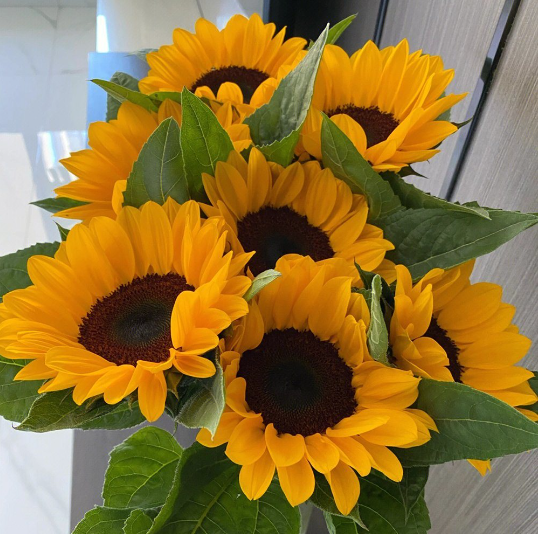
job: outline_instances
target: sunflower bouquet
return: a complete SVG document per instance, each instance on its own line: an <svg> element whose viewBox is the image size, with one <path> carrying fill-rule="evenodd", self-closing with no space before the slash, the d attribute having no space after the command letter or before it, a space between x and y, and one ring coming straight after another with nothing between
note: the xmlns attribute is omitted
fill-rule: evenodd
<svg viewBox="0 0 538 534"><path fill-rule="evenodd" d="M68 230L60 226L61 242L37 244L0 259L0 414L26 431L41 432L58 429L125 429L169 415L177 425L200 429L194 445L182 449L174 435L154 425L145 425L112 451L103 489L104 504L88 512L74 533L140 534L197 532L298 534L306 530L309 505L322 509L330 533L426 533L431 526L423 493L430 465L466 459L483 475L494 458L538 448L538 386L532 372L515 365L529 350L530 342L512 322L516 308L502 301L502 288L492 283L470 281L475 258L492 251L538 221L537 215L449 202L427 194L405 181L414 163L435 157L441 142L461 126L450 122L450 109L466 95L445 94L454 72L445 68L440 57L410 51L407 41L382 50L370 42L350 56L334 43L354 17L325 30L314 44L284 34L255 16L234 16L222 31L202 18L194 31L174 30L173 43L144 55L150 70L141 81L119 72L110 80L92 80L109 93L107 121L89 125L89 146L61 162L77 178L56 190L57 197L35 203L59 217L81 221Z"/></svg>

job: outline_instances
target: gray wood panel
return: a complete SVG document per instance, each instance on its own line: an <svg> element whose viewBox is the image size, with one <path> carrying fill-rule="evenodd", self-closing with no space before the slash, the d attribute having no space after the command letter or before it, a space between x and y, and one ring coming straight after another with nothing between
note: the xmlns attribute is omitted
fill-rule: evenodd
<svg viewBox="0 0 538 534"><path fill-rule="evenodd" d="M500 0L390 0L388 8L382 38L382 46L394 45L404 38L409 40L411 51L422 49L425 53L442 56L446 68L455 68L455 77L447 91L455 93L472 92L479 77L504 1ZM452 155L458 132L447 139L442 145L442 152L427 162L419 163L412 166L420 173L428 177L428 179L417 177L408 179L415 185L433 194L439 195ZM465 119L471 95L466 98L455 107L452 114L452 121L461 122Z"/></svg>
<svg viewBox="0 0 538 534"><path fill-rule="evenodd" d="M538 191L536 174L538 127L538 2L531 0L523 0L495 76L487 102L456 191L455 199L459 201L477 200L487 206L524 211L538 211ZM433 469L427 488L427 499L433 522L432 534L459 534L465 532L476 534L530 534L538 532L538 496L536 484L538 469L538 452L498 459L493 465L493 472L482 479L463 461L453 466L445 465ZM536 342L523 363L530 368L538 369L536 303L538 298L536 260L538 232L534 227L491 254L478 260L474 278L502 284L504 288L504 299L517 307L516 322L522 332Z"/></svg>

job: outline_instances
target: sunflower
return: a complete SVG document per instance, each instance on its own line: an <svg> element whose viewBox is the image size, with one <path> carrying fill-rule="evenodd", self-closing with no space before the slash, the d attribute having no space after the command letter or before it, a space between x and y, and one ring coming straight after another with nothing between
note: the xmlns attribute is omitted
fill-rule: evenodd
<svg viewBox="0 0 538 534"><path fill-rule="evenodd" d="M445 70L440 57L423 54L419 51L409 54L408 40L404 40L395 47L388 47L381 50L371 41L350 57L342 48L334 45L326 45L315 86L312 106L302 131L302 148L316 158L322 159L320 135L322 120L321 110L327 115L347 134L363 157L368 160L376 171L397 171L413 162L428 160L439 151L434 148L443 140L457 130L456 126L446 120L435 120L463 98L466 94L442 96L454 74L454 70Z"/></svg>
<svg viewBox="0 0 538 534"><path fill-rule="evenodd" d="M150 68L148 76L140 81L139 88L144 93L150 94L157 91L180 91L185 87L199 96L204 96L221 101L232 101L246 115L267 101L274 89L280 67L293 62L298 53L306 46L306 40L294 37L284 41L285 28L275 35L276 28L273 23L264 24L258 14L254 14L248 19L240 15L233 16L223 30L219 31L214 24L203 18L196 21L194 34L179 28L174 30L173 37L174 44L163 46L157 51L146 55ZM223 85L227 88L221 91Z"/></svg>
<svg viewBox="0 0 538 534"><path fill-rule="evenodd" d="M164 374L170 369L195 377L209 377L215 373L215 365L204 354L217 346L219 333L248 311L243 295L250 285L250 279L240 275L250 255L225 253L226 239L222 219L201 220L197 203L190 201L181 206L169 199L163 207L149 201L140 209L126 207L120 211L116 220L105 217L94 217L88 225L78 224L69 233L54 258L34 256L28 260L28 272L33 284L27 288L12 291L4 296L0 327L0 349L6 358L32 360L16 376L16 380L46 380L38 392L47 392L73 388L73 400L78 404L101 393L108 404L116 404L137 389L140 408L147 420L156 420L163 413L167 388Z"/></svg>
<svg viewBox="0 0 538 534"><path fill-rule="evenodd" d="M366 329L369 323L369 311L362 295L350 292L353 277L343 259L330 259L322 265L306 257L296 259L280 259L276 266L283 276L262 290L250 307L249 314L241 321L221 358L225 370L227 406L214 437L203 428L196 439L205 446L214 447L227 443L226 455L241 467L239 479L242 490L249 499L258 499L265 493L276 471L282 488L289 502L294 506L306 501L314 491L315 481L313 469L323 474L329 483L339 511L347 515L356 504L360 489L356 472L365 477L374 467L392 480L400 481L403 473L401 464L388 446L406 447L417 446L430 440L430 430L436 428L433 420L424 412L408 408L418 397L418 381L411 373L382 365L370 358L366 343Z"/></svg>
<svg viewBox="0 0 538 534"><path fill-rule="evenodd" d="M417 284L413 285L409 271L402 265L396 266L397 278L394 314L392 318L390 335L393 355L399 367L413 371L416 375L435 379L460 382L496 397L514 407L529 417L536 420L534 412L521 407L533 404L538 401L528 382L534 373L514 365L522 359L530 348L531 341L519 333L512 321L516 307L502 302L502 288L495 284L483 282L471 283L470 276L474 265L472 261L450 270L435 269L426 274Z"/></svg>
<svg viewBox="0 0 538 534"><path fill-rule="evenodd" d="M381 270L387 277L391 277L391 262L384 260L385 252L394 248L392 244L383 238L382 230L367 223L368 207L364 196L352 193L346 183L335 178L330 169L322 169L316 160L302 164L297 162L285 168L277 164L267 162L261 152L253 147L247 163L236 151L231 153L227 162L217 162L215 177L205 174L201 177L211 205L201 205L207 216L222 215L231 229L230 240L237 251L257 252L248 265L254 275L273 267L280 256L288 254L307 255L317 261L335 257L345 259L353 265L354 260L366 271Z"/></svg>
<svg viewBox="0 0 538 534"><path fill-rule="evenodd" d="M122 103L116 119L109 122L97 122L90 124L88 132L88 143L91 148L72 153L68 158L61 160L64 167L78 178L71 182L56 189L57 196L87 202L87 204L57 212L56 216L75 219L87 220L95 216L106 216L115 219L123 204L123 193L126 188L127 179L143 145L161 122L171 116L181 125L181 106L168 98L161 105L157 113L148 111L141 107L129 102ZM248 126L239 124L233 124L232 111L229 104L217 107L212 105L221 125L226 128L237 150L242 150L251 144Z"/></svg>

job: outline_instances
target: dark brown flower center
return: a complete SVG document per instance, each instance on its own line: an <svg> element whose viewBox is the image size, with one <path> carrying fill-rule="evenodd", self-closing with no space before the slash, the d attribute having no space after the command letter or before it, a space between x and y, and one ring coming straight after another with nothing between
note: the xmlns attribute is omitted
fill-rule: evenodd
<svg viewBox="0 0 538 534"><path fill-rule="evenodd" d="M271 207L265 207L256 212L249 213L241 220L237 224L239 240L246 252L257 251L249 263L250 268L254 275L274 267L278 259L284 255L292 253L309 256L314 260L318 261L333 257L334 253L327 235L320 229L311 225L306 218L288 207L275 208Z"/></svg>
<svg viewBox="0 0 538 534"><path fill-rule="evenodd" d="M361 125L366 135L368 148L381 142L386 140L399 124L399 123L391 113L387 113L382 111L376 106L368 108L357 107L350 104L344 106L340 106L335 109L328 112L328 116L339 114L346 114Z"/></svg>
<svg viewBox="0 0 538 534"><path fill-rule="evenodd" d="M448 336L446 331L439 326L435 318L432 317L429 327L424 336L434 339L445 351L449 360L449 369L453 377L456 382L461 382L462 367L459 362L458 357L460 351L455 342Z"/></svg>
<svg viewBox="0 0 538 534"><path fill-rule="evenodd" d="M125 364L135 365L138 360L157 362L165 361L169 356L169 350L172 346L170 327L171 315L176 298L182 291L195 289L186 283L185 277L173 273L164 275L150 274L119 287L112 293L98 300L83 319L79 327L79 343L88 350L118 365Z"/></svg>
<svg viewBox="0 0 538 534"><path fill-rule="evenodd" d="M344 418L353 414L357 405L352 384L352 370L340 357L334 345L326 341L322 341L309 331L301 332L294 329L274 330L265 335L261 343L257 348L245 352L241 357L238 374L246 380L246 399L249 406L253 411L261 413L265 424L273 423L279 433L301 434L305 436L324 432Z"/></svg>
<svg viewBox="0 0 538 534"><path fill-rule="evenodd" d="M216 95L221 85L226 82L233 82L239 86L243 94L244 103L249 103L253 94L260 84L266 80L269 76L265 73L256 69L252 69L239 66L230 66L211 70L203 75L194 83L190 89L193 93L199 87L208 86L213 92Z"/></svg>

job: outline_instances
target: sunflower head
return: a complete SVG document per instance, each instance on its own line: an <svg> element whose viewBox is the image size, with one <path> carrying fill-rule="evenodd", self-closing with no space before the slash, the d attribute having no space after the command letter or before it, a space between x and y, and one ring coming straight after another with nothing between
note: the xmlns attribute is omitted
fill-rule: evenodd
<svg viewBox="0 0 538 534"><path fill-rule="evenodd" d="M407 39L395 46L390 46L381 50L371 41L350 57L343 49L335 45L326 45L316 82L311 109L302 131L302 142L300 147L316 158L321 159L321 111L329 116L349 137L363 157L368 160L376 171L398 171L410 163L427 160L438 152L435 146L458 129L448 121L437 120L442 114L464 98L465 94L442 96L454 74L454 70L445 70L440 57L423 54L419 51L410 54Z"/></svg>
<svg viewBox="0 0 538 534"><path fill-rule="evenodd" d="M446 271L434 269L413 285L409 271L402 265L396 266L397 280L394 312L391 323L390 338L395 363L401 368L412 370L416 375L430 378L460 382L490 394L515 407L531 418L536 419L534 412L519 407L534 404L538 399L527 382L534 375L530 371L514 365L527 354L531 341L519 333L512 321L515 311L514 306L502 302L502 289L499 285L483 282L471 284L470 277L474 265L473 261Z"/></svg>
<svg viewBox="0 0 538 534"><path fill-rule="evenodd" d="M214 218L202 221L197 203L191 201L180 206L169 199L163 207L151 202L138 209L130 207L121 209L116 220L105 217L94 217L88 225L79 224L72 229L54 257L34 256L28 261L28 269L33 285L5 294L0 322L0 349L7 358L32 360L15 377L19 380L46 380L39 392L45 392L73 388L73 399L79 404L91 397L102 394L106 403L115 404L138 389L140 409L148 420L156 420L163 412L167 389L165 375L170 369L195 377L213 376L215 365L204 354L218 346L218 335L236 319L247 313L248 309L242 296L250 285L250 280L241 274L250 255L228 253L224 221Z"/></svg>
<svg viewBox="0 0 538 534"><path fill-rule="evenodd" d="M314 470L327 477L340 513L348 514L357 502L360 487L356 472L365 477L373 467L397 482L402 479L402 466L387 446L410 447L427 442L435 425L425 413L408 408L418 396L418 381L411 373L384 366L370 358L366 342L366 330L369 323L368 307L362 295L351 292L352 276L344 259L331 259L321 264L307 258L279 259L276 266L283 276L262 290L250 306L249 314L241 321L221 358L226 378L227 406L214 437L205 429L198 434L198 441L209 447L227 443L226 453L231 460L241 466L240 484L248 499L258 499L264 494L276 471L283 491L292 505L297 505L310 498L315 486Z"/></svg>
<svg viewBox="0 0 538 534"><path fill-rule="evenodd" d="M391 263L384 259L385 253L395 247L383 237L383 231L367 222L368 206L364 196L352 193L346 183L335 178L330 169L322 169L318 161L313 161L302 164L297 162L285 168L275 163L267 162L259 150L252 148L248 161L236 152L232 152L227 162L217 162L215 177L203 174L203 183L211 205L201 205L207 215L219 215L224 217L228 225L234 248L239 251L256 252L249 266L254 275L273 267L280 257L290 254L309 256L317 262L333 258L341 258L353 266L355 261L368 271L382 270L390 278Z"/></svg>
<svg viewBox="0 0 538 534"><path fill-rule="evenodd" d="M158 51L147 54L147 58L150 68L148 76L140 81L139 85L141 92L148 93L159 91L180 91L185 87L200 96L204 96L224 102L231 101L246 114L267 101L275 87L275 79L281 66L292 62L307 43L304 39L295 37L284 41L285 28L275 35L276 28L273 23L264 24L258 14L254 14L248 19L241 15L234 15L220 32L214 24L205 19L199 19L195 24L195 34L179 28L174 31L172 45L162 46Z"/></svg>
<svg viewBox="0 0 538 534"><path fill-rule="evenodd" d="M79 151L60 161L65 168L77 178L73 181L54 190L58 197L82 201L87 204L57 212L56 216L74 219L88 220L96 216L104 216L116 218L123 205L123 194L126 188L128 178L144 144L162 121L172 116L181 125L181 105L167 98L160 106L157 114L130 102L123 102L118 111L117 119L106 122L95 122L90 125L88 131L88 144L90 148ZM242 150L251 144L250 134L247 125L237 123L230 105L211 104L220 123L228 132L236 150Z"/></svg>

